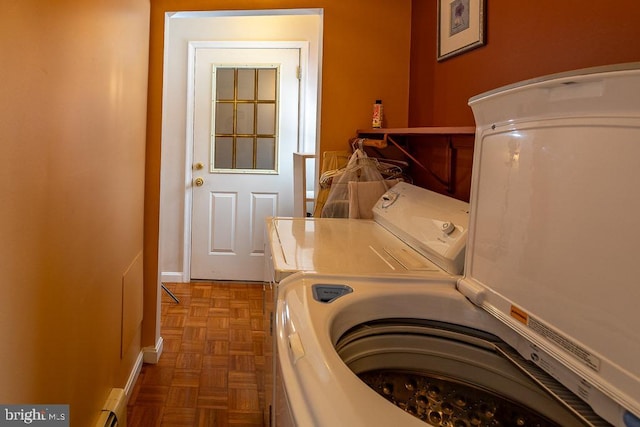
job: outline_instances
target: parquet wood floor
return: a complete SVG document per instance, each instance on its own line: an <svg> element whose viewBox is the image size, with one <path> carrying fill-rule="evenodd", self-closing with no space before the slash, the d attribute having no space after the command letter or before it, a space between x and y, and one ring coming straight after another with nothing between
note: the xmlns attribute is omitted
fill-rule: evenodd
<svg viewBox="0 0 640 427"><path fill-rule="evenodd" d="M164 341L164 350L157 365L143 365L129 402L127 414L129 427L230 426L263 427L264 389L263 385L264 371L263 288L261 283L213 282L198 282L189 284L165 284L181 300L178 305L163 292L161 307L161 335Z"/></svg>

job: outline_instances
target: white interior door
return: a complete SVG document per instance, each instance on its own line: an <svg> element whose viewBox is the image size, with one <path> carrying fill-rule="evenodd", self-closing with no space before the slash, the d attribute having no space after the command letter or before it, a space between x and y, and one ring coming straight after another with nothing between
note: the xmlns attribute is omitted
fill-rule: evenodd
<svg viewBox="0 0 640 427"><path fill-rule="evenodd" d="M191 279L263 281L264 267L264 232L265 218L269 216L291 216L293 212L293 178L292 153L296 151L299 131L299 73L300 50L296 48L275 49L263 48L197 48L195 54L194 81L192 202L191 237Z"/></svg>

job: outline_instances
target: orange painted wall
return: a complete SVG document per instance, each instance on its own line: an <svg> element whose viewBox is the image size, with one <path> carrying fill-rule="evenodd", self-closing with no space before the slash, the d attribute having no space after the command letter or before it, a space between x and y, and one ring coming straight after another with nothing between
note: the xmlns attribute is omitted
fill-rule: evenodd
<svg viewBox="0 0 640 427"><path fill-rule="evenodd" d="M541 0L526 2L516 2L508 0L488 0L486 9L487 31L487 45L439 63L436 59L437 1L412 0L412 38L409 124L413 126L436 125L474 125L473 115L466 103L470 97L498 87L535 77L574 69L640 60L640 50L636 47L640 36L640 3L636 0L622 0L614 2L574 0Z"/></svg>
<svg viewBox="0 0 640 427"><path fill-rule="evenodd" d="M126 289L141 293L142 277L141 268L128 269L134 260L139 261L143 243L143 191L148 63L149 5L147 0L98 1L68 0L50 2L25 0L4 3L0 21L0 234L0 270L2 274L0 306L0 404L69 404L71 426L94 426L111 387L124 387L140 353L139 304L132 338L126 342L121 356L121 321Z"/></svg>

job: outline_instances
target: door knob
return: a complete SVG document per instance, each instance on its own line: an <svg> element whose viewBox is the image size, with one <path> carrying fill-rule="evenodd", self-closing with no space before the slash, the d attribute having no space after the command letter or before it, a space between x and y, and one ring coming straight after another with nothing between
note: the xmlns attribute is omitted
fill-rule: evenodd
<svg viewBox="0 0 640 427"><path fill-rule="evenodd" d="M195 167L196 170L200 170L204 168L204 164L201 162L197 162L194 167Z"/></svg>
<svg viewBox="0 0 640 427"><path fill-rule="evenodd" d="M203 185L204 183L204 179L200 177L197 177L194 182L197 187L199 187Z"/></svg>

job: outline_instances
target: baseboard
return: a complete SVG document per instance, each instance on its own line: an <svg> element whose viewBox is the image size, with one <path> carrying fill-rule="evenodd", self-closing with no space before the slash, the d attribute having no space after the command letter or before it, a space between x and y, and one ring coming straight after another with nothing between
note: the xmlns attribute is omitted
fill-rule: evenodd
<svg viewBox="0 0 640 427"><path fill-rule="evenodd" d="M186 283L183 272L161 272L160 277L162 283Z"/></svg>
<svg viewBox="0 0 640 427"><path fill-rule="evenodd" d="M155 346L151 347L147 347L143 349L143 362L151 364L157 364L162 353L163 349L163 338L159 337L157 342Z"/></svg>
<svg viewBox="0 0 640 427"><path fill-rule="evenodd" d="M137 380L141 371L143 363L144 352L141 350L138 355L135 362L124 389L125 395L127 396L127 400L130 397Z"/></svg>

